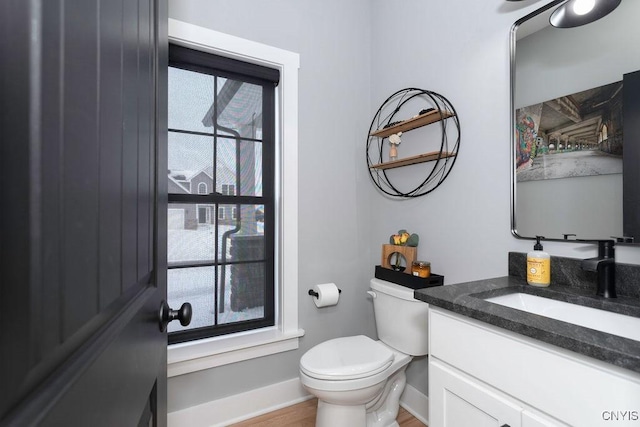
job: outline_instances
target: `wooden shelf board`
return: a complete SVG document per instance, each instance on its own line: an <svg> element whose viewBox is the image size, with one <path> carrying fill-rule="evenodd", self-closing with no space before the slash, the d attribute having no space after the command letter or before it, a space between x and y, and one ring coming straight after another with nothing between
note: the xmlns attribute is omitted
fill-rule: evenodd
<svg viewBox="0 0 640 427"><path fill-rule="evenodd" d="M452 117L454 114L446 111L442 111L442 117L438 110L434 110L423 114L401 122L393 126L377 130L371 133L370 136L374 136L383 138L399 132L404 132L424 126Z"/></svg>
<svg viewBox="0 0 640 427"><path fill-rule="evenodd" d="M370 166L371 169L379 169L383 170L406 166L416 164L432 161L438 160L439 154L441 159L450 157L454 157L456 153L444 152L443 151L441 155L440 152L431 152L427 153L400 159L393 161L381 163L374 165Z"/></svg>

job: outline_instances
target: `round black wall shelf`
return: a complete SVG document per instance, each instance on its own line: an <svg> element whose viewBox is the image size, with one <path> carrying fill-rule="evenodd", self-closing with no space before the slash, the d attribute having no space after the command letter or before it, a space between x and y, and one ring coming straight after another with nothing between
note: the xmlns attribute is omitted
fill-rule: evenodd
<svg viewBox="0 0 640 427"><path fill-rule="evenodd" d="M395 92L380 106L373 119L368 133L366 150L368 170L373 182L379 190L390 197L401 198L411 198L425 195L436 189L444 181L451 171L456 159L460 142L460 125L455 109L445 97L435 92L416 88L407 88ZM435 123L440 124L441 137L439 150L402 158L395 158L393 149L398 147L392 143L399 140L397 135ZM389 179L389 170L411 165L420 171L419 180L415 188L409 191L400 191ZM399 117L407 117L409 101L414 106L418 100L424 107L409 119L398 120Z"/></svg>

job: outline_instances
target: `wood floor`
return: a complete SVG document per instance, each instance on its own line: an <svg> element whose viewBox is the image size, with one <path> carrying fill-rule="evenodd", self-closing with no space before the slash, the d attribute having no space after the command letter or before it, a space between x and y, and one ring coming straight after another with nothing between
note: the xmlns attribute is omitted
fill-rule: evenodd
<svg viewBox="0 0 640 427"><path fill-rule="evenodd" d="M295 427L315 427L315 420L317 403L317 399L311 399L301 403L291 406L247 420L243 422L231 425L234 427ZM400 408L397 420L401 427L427 427L403 408Z"/></svg>

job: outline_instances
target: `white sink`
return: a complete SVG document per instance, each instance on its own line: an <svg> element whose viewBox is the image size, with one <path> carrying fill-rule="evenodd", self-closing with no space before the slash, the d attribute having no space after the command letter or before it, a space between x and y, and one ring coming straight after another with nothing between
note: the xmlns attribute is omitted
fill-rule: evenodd
<svg viewBox="0 0 640 427"><path fill-rule="evenodd" d="M630 316L578 305L523 293L514 293L486 299L486 301L562 321L639 341L640 341L640 318Z"/></svg>

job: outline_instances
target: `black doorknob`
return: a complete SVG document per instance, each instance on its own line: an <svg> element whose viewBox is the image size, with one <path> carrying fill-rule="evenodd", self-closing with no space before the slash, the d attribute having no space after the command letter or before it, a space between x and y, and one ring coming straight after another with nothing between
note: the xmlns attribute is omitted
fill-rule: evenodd
<svg viewBox="0 0 640 427"><path fill-rule="evenodd" d="M164 299L161 303L159 311L159 325L161 332L165 331L169 322L178 319L182 326L189 326L192 316L192 308L190 303L183 303L179 310L172 310Z"/></svg>

